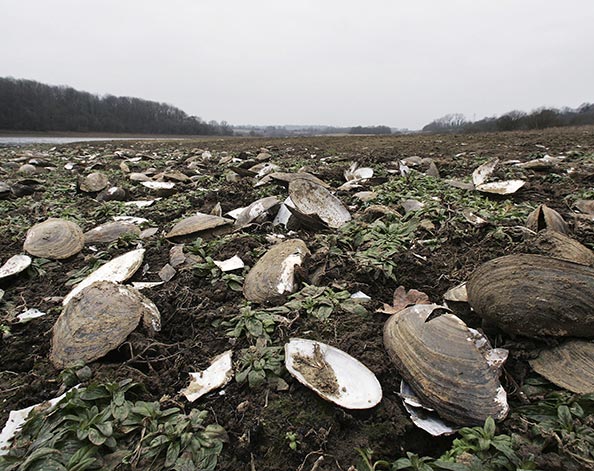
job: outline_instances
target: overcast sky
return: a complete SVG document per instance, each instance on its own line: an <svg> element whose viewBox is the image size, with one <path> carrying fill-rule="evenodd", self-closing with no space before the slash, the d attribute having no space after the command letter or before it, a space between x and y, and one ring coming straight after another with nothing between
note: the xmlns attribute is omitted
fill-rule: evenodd
<svg viewBox="0 0 594 471"><path fill-rule="evenodd" d="M195 116L238 124L324 124L342 126L382 124L416 129L445 114L457 112L476 119L518 109L529 111L540 106L578 106L584 102L594 102L594 0L365 0L158 0L0 0L0 76L30 79L57 85L62 84L94 93L132 96L169 103Z"/></svg>

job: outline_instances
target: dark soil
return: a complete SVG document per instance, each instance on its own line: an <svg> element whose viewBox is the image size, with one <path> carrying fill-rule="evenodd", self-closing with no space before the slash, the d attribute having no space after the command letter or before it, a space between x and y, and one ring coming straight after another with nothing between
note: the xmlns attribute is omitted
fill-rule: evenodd
<svg viewBox="0 0 594 471"><path fill-rule="evenodd" d="M425 292L433 302L441 303L445 292L466 279L480 264L499 256L526 251L526 232L515 219L480 227L450 219L435 230L441 243L435 248L416 246L393 257L398 268L395 280L373 275L357 266L353 258L332 256L326 243L333 231L298 230L296 236L305 241L312 254L302 276L309 283L316 272L316 284L365 293L371 297L368 316L339 311L323 322L303 315L288 327L280 325L273 338L274 345L282 345L291 337L313 338L343 350L365 364L379 378L385 396L379 405L368 411L349 411L325 401L284 372L288 392L265 387L253 390L232 380L226 387L189 404L179 392L188 385L188 373L206 368L212 358L231 347L236 351L249 345L245 339L233 341L213 322L233 318L245 301L241 292L230 290L224 281L199 276L191 267L181 269L169 283L143 291L159 307L163 330L152 338L139 328L116 350L89 365L95 382L131 378L146 385L148 399L176 403L188 412L193 406L212 412L211 419L224 427L231 438L220 459L220 470L311 470L318 456L326 457L318 470L346 470L357 461L357 448L372 448L374 456L394 460L409 451L436 457L451 446L452 438L434 438L413 426L398 397L400 377L383 349L382 332L385 316L372 311L391 301L393 292L400 285ZM501 134L381 137L347 137L115 142L0 149L0 181L14 183L24 179L9 162L25 162L39 154L56 168L32 177L41 181L30 195L0 201L1 233L0 262L22 251L25 230L48 217L64 217L67 203L74 207L72 215L85 231L112 218L109 210L123 211L119 205L96 202L92 196L76 190L76 175L64 169L64 162L81 160L77 171L85 175L96 162L118 183L128 188L130 201L152 197L149 190L128 180L118 167L128 157L145 156L139 163L128 163L133 172L149 168L187 170L186 159L211 151L213 158L198 167L204 179L195 184L180 184L180 192L143 210L125 210L132 215L147 218L160 233L144 242L147 270L139 269L132 281L157 281L160 268L167 263L172 243L160 235L176 220L199 211L208 212L219 202L224 212L246 205L265 195L286 196L286 188L273 186L255 189L251 178L228 182L218 158L248 152L254 158L262 147L268 148L274 162L288 172L304 167L335 188L345 182L342 173L354 160L389 178L401 178L385 172L395 160L413 156L433 158L443 179L468 177L479 164L491 158L526 161L547 155L567 155L562 165L546 170L526 170L520 175L529 182L515 195L491 198L495 203L546 205L558 211L570 225L573 239L594 246L594 222L577 217L572 205L577 198L594 197L594 131L591 127ZM61 311L61 298L71 290L65 283L73 272L87 266L97 254L86 248L72 259L42 265L43 273L26 273L0 281L5 296L0 302L0 322L10 327L10 334L0 339L0 423L4 423L10 411L56 397L63 382L48 359L53 325ZM265 222L228 236L211 237L211 258L221 260L237 254L250 268L269 246L266 234L286 232ZM529 370L527 360L541 343L525 339L511 339L495 331L491 338L494 344L518 342L521 346L511 356L502 380L513 401ZM34 306L48 315L20 325L14 315ZM364 206L348 192L336 194L356 213ZM552 453L540 469L565 469L558 455ZM135 247L98 245L111 258ZM286 432L295 432L299 443L296 451L289 449ZM515 168L503 165L496 177L514 177ZM479 322L475 314L461 311L471 323ZM507 432L505 421L500 431Z"/></svg>

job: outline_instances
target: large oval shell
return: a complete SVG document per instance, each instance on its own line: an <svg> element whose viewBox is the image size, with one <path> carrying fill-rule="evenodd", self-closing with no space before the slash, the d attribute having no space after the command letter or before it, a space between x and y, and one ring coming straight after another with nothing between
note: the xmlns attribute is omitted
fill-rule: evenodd
<svg viewBox="0 0 594 471"><path fill-rule="evenodd" d="M209 214L199 213L195 215L184 219L175 224L174 226L165 237L169 238L181 236L214 229L218 227L233 223L233 220Z"/></svg>
<svg viewBox="0 0 594 471"><path fill-rule="evenodd" d="M121 235L128 234L139 236L140 234L140 229L135 225L131 223L123 221L114 221L114 222L103 224L92 229L84 233L84 239L86 244L99 243L108 243L117 240Z"/></svg>
<svg viewBox="0 0 594 471"><path fill-rule="evenodd" d="M529 252L553 257L571 261L577 263L590 266L594 266L594 252L579 242L559 232L551 230L545 230L539 232L536 237L528 242L530 245Z"/></svg>
<svg viewBox="0 0 594 471"><path fill-rule="evenodd" d="M306 339L292 338L285 346L285 365L290 374L296 378L299 382L312 389L323 398L347 409L368 409L378 404L382 398L382 391L380 383L372 372L363 364L343 351L323 343Z"/></svg>
<svg viewBox="0 0 594 471"><path fill-rule="evenodd" d="M35 225L28 230L24 244L24 250L30 254L39 257L51 259L66 259L76 254L81 251L84 245L84 240L83 233L79 226L73 222L55 218L50 218L43 222Z"/></svg>
<svg viewBox="0 0 594 471"><path fill-rule="evenodd" d="M530 360L531 367L538 373L553 383L577 394L590 394L594 393L594 343L581 340L571 340L557 347L542 351L536 359Z"/></svg>
<svg viewBox="0 0 594 471"><path fill-rule="evenodd" d="M83 178L79 179L79 187L81 191L91 193L99 192L108 186L109 182L108 177L104 174L100 172L94 172Z"/></svg>
<svg viewBox="0 0 594 471"><path fill-rule="evenodd" d="M243 291L247 300L262 303L272 303L283 299L285 295L294 292L294 277L295 267L301 265L305 257L310 253L303 241L299 239L291 239L274 246L262 256L245 277Z"/></svg>
<svg viewBox="0 0 594 471"><path fill-rule="evenodd" d="M291 210L296 216L303 220L306 224L310 222L312 217L320 219L323 223L332 228L338 228L347 222L351 220L351 216L347 208L343 205L341 201L333 195L324 187L314 182L304 179L295 179L289 183L289 194L296 211Z"/></svg>
<svg viewBox="0 0 594 471"><path fill-rule="evenodd" d="M527 216L526 227L536 232L543 230L549 230L559 232L563 234L569 234L569 226L558 212L545 205L540 205Z"/></svg>
<svg viewBox="0 0 594 471"><path fill-rule="evenodd" d="M460 425L479 425L489 416L501 421L507 414L508 410L505 391L498 380L498 368L488 363L486 352L477 346L477 338L459 318L448 313L433 318L429 317L443 307L436 305L416 305L405 309L390 317L384 327L384 345L390 357L403 377L427 406L431 407L443 418Z"/></svg>
<svg viewBox="0 0 594 471"><path fill-rule="evenodd" d="M64 368L75 364L79 361L89 362L101 357L121 344L138 325L141 319L159 317L158 309L150 300L133 288L101 280L85 288L66 305L53 327L52 348L49 358L56 368Z"/></svg>
<svg viewBox="0 0 594 471"><path fill-rule="evenodd" d="M543 335L560 336L594 337L594 269L580 264L541 255L511 255L492 260L479 267L472 275L467 284L469 302L478 315L509 333L528 336L539 336Z"/></svg>
<svg viewBox="0 0 594 471"><path fill-rule="evenodd" d="M111 281L117 283L123 282L132 276L139 268L144 258L145 249L136 249L117 257L106 263L93 272L75 286L67 296L63 299L63 305L65 305L75 296L86 287L98 281Z"/></svg>

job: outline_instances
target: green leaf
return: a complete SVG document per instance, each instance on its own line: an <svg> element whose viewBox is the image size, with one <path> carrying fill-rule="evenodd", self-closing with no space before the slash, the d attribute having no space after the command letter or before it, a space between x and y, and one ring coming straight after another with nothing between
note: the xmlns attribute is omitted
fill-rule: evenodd
<svg viewBox="0 0 594 471"><path fill-rule="evenodd" d="M179 455L180 451L180 442L176 441L169 444L166 454L165 467L170 467L174 465Z"/></svg>
<svg viewBox="0 0 594 471"><path fill-rule="evenodd" d="M94 428L90 428L88 434L88 438L91 443L97 446L100 446L104 444L107 438L103 435L96 429Z"/></svg>
<svg viewBox="0 0 594 471"><path fill-rule="evenodd" d="M496 427L495 422L493 418L494 417L489 416L485 421L484 428L484 430L486 437L491 438L495 437Z"/></svg>
<svg viewBox="0 0 594 471"><path fill-rule="evenodd" d="M111 422L102 422L104 423L99 423L94 426L106 437L110 437L113 433L113 427Z"/></svg>
<svg viewBox="0 0 594 471"><path fill-rule="evenodd" d="M564 429L568 431L572 431L574 426L572 417L571 413L569 409L566 405L562 405L558 407L557 413L559 421L561 425Z"/></svg>
<svg viewBox="0 0 594 471"><path fill-rule="evenodd" d="M253 370L248 373L248 383L250 388L255 388L260 386L265 382L266 376L265 371L263 370Z"/></svg>

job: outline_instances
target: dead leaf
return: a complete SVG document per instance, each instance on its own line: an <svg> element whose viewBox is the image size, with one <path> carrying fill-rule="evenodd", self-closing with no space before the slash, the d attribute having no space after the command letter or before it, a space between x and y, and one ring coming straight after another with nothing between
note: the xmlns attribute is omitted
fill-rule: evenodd
<svg viewBox="0 0 594 471"><path fill-rule="evenodd" d="M406 290L404 286L400 286L394 291L393 301L393 305L384 304L382 308L375 311L391 315L396 313L404 309L408 306L418 304L431 304L428 295L420 291L414 289Z"/></svg>

